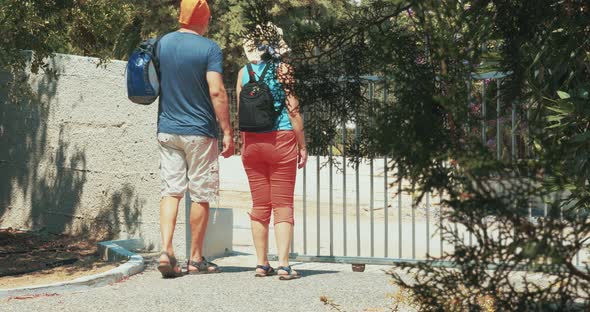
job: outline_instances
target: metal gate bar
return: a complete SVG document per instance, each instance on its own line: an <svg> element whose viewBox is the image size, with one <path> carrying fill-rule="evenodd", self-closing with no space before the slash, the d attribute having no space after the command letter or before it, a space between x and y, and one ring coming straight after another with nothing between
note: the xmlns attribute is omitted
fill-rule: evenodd
<svg viewBox="0 0 590 312"><path fill-rule="evenodd" d="M383 165L384 175L384 231L384 257L386 258L388 257L389 229L389 224L388 220L389 210L388 199L389 195L388 174L388 162L387 155L384 155L384 161ZM388 89L387 80L384 80L383 85L383 104L386 108L388 97Z"/></svg>
<svg viewBox="0 0 590 312"><path fill-rule="evenodd" d="M444 254L444 248L443 244L444 240L442 229L443 227L443 207L442 202L443 194L439 194L439 221L440 249L440 256L441 258Z"/></svg>
<svg viewBox="0 0 590 312"><path fill-rule="evenodd" d="M342 160L343 182L343 239L343 255L347 257L347 199L346 201L347 196L346 189L347 189L346 180L346 171L347 167L346 156L347 131L346 124L343 120L342 125L342 139L343 143L342 148Z"/></svg>
<svg viewBox="0 0 590 312"><path fill-rule="evenodd" d="M467 94L468 114L467 113L468 118L467 133L469 133L470 126L469 121L469 117L471 112L472 102L472 76L468 74L467 89ZM469 246L472 246L473 242L473 236L471 232L469 232Z"/></svg>
<svg viewBox="0 0 590 312"><path fill-rule="evenodd" d="M321 236L320 235L321 231L320 208L320 174L320 159L319 152L317 157L316 155L316 198L317 202L316 209L316 213L317 241L317 246L316 253L319 257L320 253L320 240Z"/></svg>
<svg viewBox="0 0 590 312"><path fill-rule="evenodd" d="M359 189L360 183L359 163L355 164L356 192L356 226L357 256L361 256L360 241L360 193ZM358 146L360 138L360 128L355 126L355 141ZM357 119L358 121L358 116Z"/></svg>
<svg viewBox="0 0 590 312"><path fill-rule="evenodd" d="M398 258L403 258L402 251L402 180L400 177L401 168L398 165L397 177L398 175L398 194L397 192L398 200Z"/></svg>
<svg viewBox="0 0 590 312"><path fill-rule="evenodd" d="M333 149L333 145L331 144L328 146L329 150L329 235L330 241L329 248L330 256L334 256L334 235L333 212Z"/></svg>
<svg viewBox="0 0 590 312"><path fill-rule="evenodd" d="M496 137L497 155L497 159L501 159L502 157L502 152L501 148L502 146L501 125L501 100L500 98L501 94L500 89L501 83L501 79L497 79L497 97L496 118Z"/></svg>
<svg viewBox="0 0 590 312"><path fill-rule="evenodd" d="M374 160L372 156L369 161L370 163L370 203L369 207L370 215L370 253L371 257L374 257ZM369 82L369 113L370 123L373 124L373 112L374 90L374 82Z"/></svg>
<svg viewBox="0 0 590 312"><path fill-rule="evenodd" d="M427 255L430 255L430 193L426 193L426 245Z"/></svg>
<svg viewBox="0 0 590 312"><path fill-rule="evenodd" d="M303 169L303 253L305 254L309 253L307 251L307 167L306 165ZM305 122L307 116L306 112L303 112L303 117Z"/></svg>

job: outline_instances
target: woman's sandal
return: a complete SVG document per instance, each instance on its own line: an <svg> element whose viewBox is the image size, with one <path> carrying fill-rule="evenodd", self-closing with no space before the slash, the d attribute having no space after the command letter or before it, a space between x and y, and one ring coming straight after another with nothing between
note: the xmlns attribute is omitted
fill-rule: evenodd
<svg viewBox="0 0 590 312"><path fill-rule="evenodd" d="M286 274L282 274L278 273L279 277L279 280L291 280L300 278L302 276L298 273L293 273L291 266L280 266L276 269L277 271L282 270L288 273Z"/></svg>
<svg viewBox="0 0 590 312"><path fill-rule="evenodd" d="M256 271L255 277L264 277L276 275L276 271L269 265L257 265L256 268L257 270L260 269L264 271L264 272L265 273Z"/></svg>
<svg viewBox="0 0 590 312"><path fill-rule="evenodd" d="M170 256L166 251L162 251L160 255L165 255L169 260L168 262L164 262L160 261L158 267L157 267L159 272L161 273L163 278L173 278L177 277L181 275L180 270L177 271L177 260L174 256Z"/></svg>
<svg viewBox="0 0 590 312"><path fill-rule="evenodd" d="M187 273L192 275L199 274L219 273L221 272L218 266L215 264L206 260L203 256L201 261L197 262L192 260L188 261L187 268ZM192 266L196 268L196 270L189 270L189 266Z"/></svg>

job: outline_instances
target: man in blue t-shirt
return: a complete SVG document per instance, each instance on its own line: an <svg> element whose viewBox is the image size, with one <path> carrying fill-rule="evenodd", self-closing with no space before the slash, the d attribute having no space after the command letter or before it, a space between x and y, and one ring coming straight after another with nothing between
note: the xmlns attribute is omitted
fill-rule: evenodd
<svg viewBox="0 0 590 312"><path fill-rule="evenodd" d="M216 43L204 37L207 32L211 16L206 0L184 0L181 4L180 20L181 28L161 38L157 52L160 60L161 82L161 91L158 118L158 139L160 146L161 199L160 208L160 225L163 244L158 268L164 277L174 277L179 275L180 269L175 258L172 241L179 203L188 188L192 202L190 215L191 239L191 253L187 271L191 273L204 273L219 272L218 267L204 258L202 254L203 243L209 216L209 202L217 200L219 184L217 129L218 121L223 133L223 150L221 154L227 158L233 154L233 142L229 119L228 97L222 80L222 51Z"/></svg>

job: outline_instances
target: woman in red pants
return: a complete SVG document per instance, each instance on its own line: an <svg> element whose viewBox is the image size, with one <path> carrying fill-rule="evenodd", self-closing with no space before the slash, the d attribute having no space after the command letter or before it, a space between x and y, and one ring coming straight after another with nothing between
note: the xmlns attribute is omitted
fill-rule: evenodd
<svg viewBox="0 0 590 312"><path fill-rule="evenodd" d="M249 180L253 204L250 214L253 239L257 255L256 276L262 277L277 274L283 280L295 279L301 276L289 266L289 250L293 235L293 227L294 191L297 168L303 168L307 160L307 155L302 118L299 112L299 102L290 89L293 82L292 68L269 55L269 49L264 47L255 47L250 41L244 47L254 74L257 80L261 75L267 63L272 62L264 79L275 99L275 108L281 110L273 131L261 133L251 132L242 132L243 140L242 161ZM280 265L274 270L268 262L268 232L272 213ZM238 108L239 106L239 95L243 87L249 80L249 73L245 66L238 74L236 90L238 95Z"/></svg>

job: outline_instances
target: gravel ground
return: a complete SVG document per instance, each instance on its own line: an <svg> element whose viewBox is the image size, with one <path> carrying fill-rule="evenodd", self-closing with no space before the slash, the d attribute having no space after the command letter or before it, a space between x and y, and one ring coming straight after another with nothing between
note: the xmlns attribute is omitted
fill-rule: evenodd
<svg viewBox="0 0 590 312"><path fill-rule="evenodd" d="M27 299L6 299L0 301L0 311L101 311L246 311L336 311L319 300L323 295L340 306L341 311L388 311L392 304L388 296L396 291L389 283L389 277L382 272L384 267L368 267L365 273L352 273L349 265L329 264L294 264L294 268L304 275L301 279L289 281L280 281L277 277L255 278L248 263L252 260L251 256L240 256L220 259L216 261L224 270L222 274L185 276L172 280L163 280L151 262L145 272L120 283L83 292L54 296L45 296Z"/></svg>

